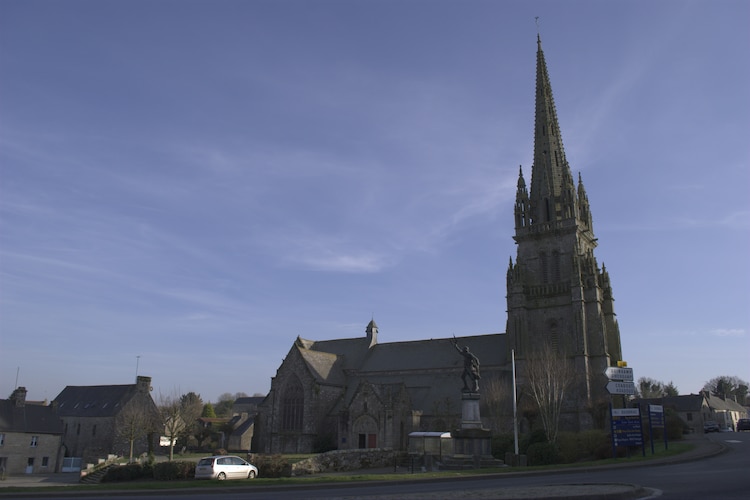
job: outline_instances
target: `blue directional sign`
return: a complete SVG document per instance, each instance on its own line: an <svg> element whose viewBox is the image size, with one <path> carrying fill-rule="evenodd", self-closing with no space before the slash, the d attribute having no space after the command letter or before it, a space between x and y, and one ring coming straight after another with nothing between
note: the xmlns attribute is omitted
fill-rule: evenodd
<svg viewBox="0 0 750 500"><path fill-rule="evenodd" d="M627 409L612 409L611 422L613 446L643 446L643 437L640 414L640 408L629 408Z"/></svg>

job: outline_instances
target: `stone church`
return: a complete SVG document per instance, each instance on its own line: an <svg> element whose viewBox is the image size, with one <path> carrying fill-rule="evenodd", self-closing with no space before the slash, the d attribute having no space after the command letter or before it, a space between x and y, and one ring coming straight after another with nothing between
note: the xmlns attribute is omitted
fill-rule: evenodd
<svg viewBox="0 0 750 500"><path fill-rule="evenodd" d="M334 449L386 447L405 451L410 431L448 431L456 429L461 419L463 357L456 352L455 346L467 346L481 361L482 419L493 416L487 405L497 383L510 387L513 354L519 376L539 346L545 346L575 365L575 386L564 408L562 427L573 430L590 428L601 424L594 413L607 401L605 370L622 359L619 333L609 275L594 259L595 239L588 199L579 173L576 185L565 154L544 55L537 37L534 151L530 190L520 171L514 212L517 255L507 268L507 333L402 342L378 343L378 327L372 319L361 337L320 341L297 338L272 380L270 393L259 406L252 450L261 453L305 453ZM504 398L506 415L511 412L512 398Z"/></svg>

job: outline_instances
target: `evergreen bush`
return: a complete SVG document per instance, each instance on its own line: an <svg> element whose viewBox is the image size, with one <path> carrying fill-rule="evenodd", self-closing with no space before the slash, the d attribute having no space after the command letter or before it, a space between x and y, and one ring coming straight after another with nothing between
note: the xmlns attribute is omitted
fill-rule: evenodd
<svg viewBox="0 0 750 500"><path fill-rule="evenodd" d="M144 470L140 463L131 463L129 464L121 465L109 468L101 479L101 482L113 482L130 481L144 477Z"/></svg>
<svg viewBox="0 0 750 500"><path fill-rule="evenodd" d="M157 480L174 480L191 478L195 477L195 463L187 461L170 461L168 462L161 462L154 465L153 470L153 477Z"/></svg>
<svg viewBox="0 0 750 500"><path fill-rule="evenodd" d="M558 464L561 460L559 450L555 444L546 442L536 442L531 444L530 444L526 452L528 459L528 464L534 466Z"/></svg>

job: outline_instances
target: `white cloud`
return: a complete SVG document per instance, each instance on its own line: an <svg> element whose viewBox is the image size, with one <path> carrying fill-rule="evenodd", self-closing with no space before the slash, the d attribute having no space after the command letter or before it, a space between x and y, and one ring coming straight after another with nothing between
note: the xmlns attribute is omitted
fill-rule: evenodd
<svg viewBox="0 0 750 500"><path fill-rule="evenodd" d="M711 335L721 337L744 337L746 333L744 329L715 329L710 331Z"/></svg>

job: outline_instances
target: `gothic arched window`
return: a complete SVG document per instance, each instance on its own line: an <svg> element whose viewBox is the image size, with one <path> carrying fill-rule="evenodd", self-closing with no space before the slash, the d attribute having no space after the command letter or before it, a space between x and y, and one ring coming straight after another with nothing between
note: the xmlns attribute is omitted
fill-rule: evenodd
<svg viewBox="0 0 750 500"><path fill-rule="evenodd" d="M301 431L303 427L304 399L304 390L298 378L295 378L287 384L283 392L281 404L281 426L282 430L293 431Z"/></svg>

